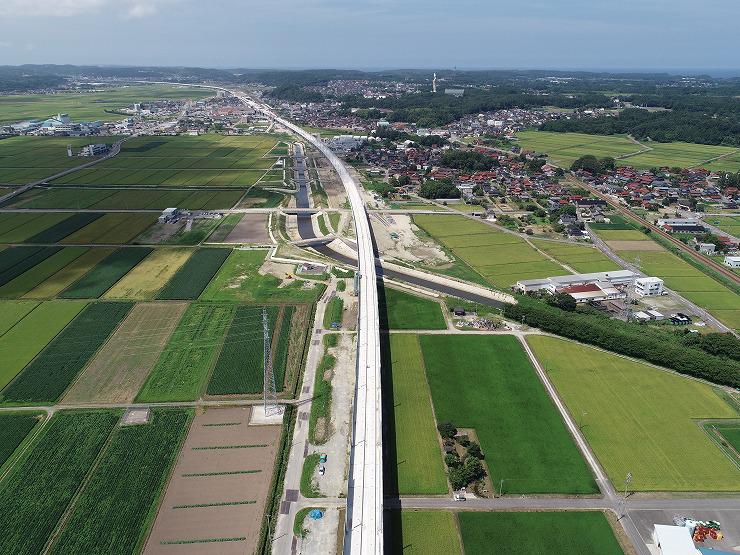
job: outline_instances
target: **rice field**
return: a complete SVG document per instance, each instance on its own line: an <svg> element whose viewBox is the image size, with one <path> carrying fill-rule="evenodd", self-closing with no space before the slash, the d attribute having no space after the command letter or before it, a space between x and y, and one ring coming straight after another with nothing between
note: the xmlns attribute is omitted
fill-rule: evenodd
<svg viewBox="0 0 740 555"><path fill-rule="evenodd" d="M460 216L414 215L413 222L444 246L492 285L502 289L507 289L519 280L540 278L567 273L563 267L548 259L518 236L500 231L488 225Z"/></svg>
<svg viewBox="0 0 740 555"><path fill-rule="evenodd" d="M157 299L197 299L203 291L231 253L231 249L213 248L204 248L196 251L179 269L157 295Z"/></svg>
<svg viewBox="0 0 740 555"><path fill-rule="evenodd" d="M65 244L127 244L157 221L158 215L146 213L108 213L75 232L65 237L61 242Z"/></svg>
<svg viewBox="0 0 740 555"><path fill-rule="evenodd" d="M193 253L193 249L185 249L173 248L171 249L156 249L104 294L104 298L111 299L119 298L124 299L152 299L160 290L187 261Z"/></svg>
<svg viewBox="0 0 740 555"><path fill-rule="evenodd" d="M91 158L67 157L67 146L71 144L74 150L91 143L90 138L55 137L17 136L4 139L0 142L0 184L22 185L47 178L69 168L77 166L95 159ZM3 103L0 107L0 118L4 110L5 103L9 96L3 96Z"/></svg>
<svg viewBox="0 0 740 555"><path fill-rule="evenodd" d="M131 270L151 253L153 249L145 247L133 247L117 249L103 259L59 294L59 298L89 298L94 299L101 296Z"/></svg>
<svg viewBox="0 0 740 555"><path fill-rule="evenodd" d="M676 142L670 143L662 143L645 141L639 145L623 135L593 135L578 133L565 133L538 131L525 131L517 133L518 143L523 149L546 153L552 162L568 169L575 159L585 155L593 155L597 157L611 157L618 158L617 163L621 165L628 165L640 169L648 169L654 167L692 167L719 156L730 154L739 150L731 147ZM732 163L726 159L708 165L709 169L717 169L721 166L732 167ZM638 153L645 148L650 148L646 152Z"/></svg>
<svg viewBox="0 0 740 555"><path fill-rule="evenodd" d="M599 490L589 469L535 372L518 340L514 336L456 335L421 335L419 339L437 421L451 421L459 428L474 428L478 437L492 482L502 488L504 494L550 493L571 494L596 494Z"/></svg>
<svg viewBox="0 0 740 555"><path fill-rule="evenodd" d="M615 487L621 490L626 472L632 472L631 490L639 491L740 491L740 473L731 460L710 440L701 427L700 419L737 418L739 413L729 405L709 385L596 349L553 337L529 336L527 340L572 414L578 421L583 433Z"/></svg>
<svg viewBox="0 0 740 555"><path fill-rule="evenodd" d="M9 95L3 97L3 102L0 108L0 123L13 122L29 119L44 119L60 113L67 113L74 120L90 120L113 121L121 119L122 115L114 112L137 102L170 99L198 99L213 96L213 92L205 89L180 85L150 84L140 84L87 92L61 92L50 94ZM63 141L70 140L63 137Z"/></svg>
<svg viewBox="0 0 740 555"><path fill-rule="evenodd" d="M394 334L389 336L389 347L383 362L384 376L389 382L385 390L391 395L387 405L389 412L386 419L389 427L388 440L389 456L385 471L386 486L389 491L400 494L446 494L449 490L442 458L442 452L430 399L430 393L427 381L419 338L412 334Z"/></svg>
<svg viewBox="0 0 740 555"><path fill-rule="evenodd" d="M558 262L571 268L577 273L603 272L623 269L595 247L539 240L531 240L537 249L541 250L557 260Z"/></svg>
<svg viewBox="0 0 740 555"><path fill-rule="evenodd" d="M89 304L45 347L43 351L20 372L0 393L0 399L7 403L28 403L55 402L73 381L90 359L104 343L132 308L132 304L123 302L102 302Z"/></svg>
<svg viewBox="0 0 740 555"><path fill-rule="evenodd" d="M0 367L0 389L5 388L26 365L61 331L66 327L84 307L86 303L78 301L48 301L41 303L33 303L32 308L28 311L28 305L10 310L0 312L0 327L6 330L0 337L0 358L4 362ZM3 302L0 306L5 307L7 303Z"/></svg>
<svg viewBox="0 0 740 555"><path fill-rule="evenodd" d="M87 209L110 210L118 209L137 210L162 210L168 207L174 206L186 209L199 209L208 210L232 208L244 194L244 190L221 190L217 189L199 190L147 189L125 189L81 187L57 187L55 188L34 188L8 201L6 207L19 208L52 209Z"/></svg>
<svg viewBox="0 0 740 555"><path fill-rule="evenodd" d="M276 143L276 139L268 135L237 136L204 135L196 137L185 136L163 137L141 136L126 142L118 156L108 159L92 168L81 170L55 180L54 185L82 185L123 187L132 186L159 187L246 187L255 184L272 165L275 159L264 157Z"/></svg>
<svg viewBox="0 0 740 555"><path fill-rule="evenodd" d="M0 297L9 298L17 298L23 296L33 289L64 268L78 259L89 250L85 247L67 247L56 252L36 265L6 283L0 287Z"/></svg>
<svg viewBox="0 0 740 555"><path fill-rule="evenodd" d="M70 214L60 213L4 213L0 215L0 243L12 244L13 243L21 243L70 217Z"/></svg>

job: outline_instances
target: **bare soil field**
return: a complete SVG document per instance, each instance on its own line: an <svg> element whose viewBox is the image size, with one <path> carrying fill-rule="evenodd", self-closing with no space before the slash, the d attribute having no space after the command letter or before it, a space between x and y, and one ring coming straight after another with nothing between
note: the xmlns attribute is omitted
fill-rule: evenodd
<svg viewBox="0 0 740 555"><path fill-rule="evenodd" d="M268 218L268 214L245 214L239 222L233 229L226 238L225 243L246 243L267 244L271 243L267 228Z"/></svg>
<svg viewBox="0 0 740 555"><path fill-rule="evenodd" d="M652 241L643 241L621 240L614 240L612 241L606 241L606 244L613 250L619 251L623 250L638 251L659 251L664 250L660 245Z"/></svg>
<svg viewBox="0 0 740 555"><path fill-rule="evenodd" d="M155 363L187 306L187 302L155 302L136 304L125 319L66 394L62 402L68 404L93 402L98 403L128 403L132 402Z"/></svg>
<svg viewBox="0 0 740 555"><path fill-rule="evenodd" d="M318 156L313 158L316 162L318 173L322 186L327 194L329 207L334 208L340 208L347 200L346 192L342 183L338 176L329 163L323 156Z"/></svg>
<svg viewBox="0 0 740 555"><path fill-rule="evenodd" d="M256 549L282 426L252 426L248 425L251 409L247 407L207 409L196 414L165 493L144 551L145 554L174 554L223 555L253 553Z"/></svg>
<svg viewBox="0 0 740 555"><path fill-rule="evenodd" d="M443 250L436 244L430 241L423 241L416 232L420 229L412 221L410 216L393 214L393 215L372 214L371 221L373 232L379 249L383 256L397 259L406 262L414 263L421 262L427 265L435 266L451 262Z"/></svg>

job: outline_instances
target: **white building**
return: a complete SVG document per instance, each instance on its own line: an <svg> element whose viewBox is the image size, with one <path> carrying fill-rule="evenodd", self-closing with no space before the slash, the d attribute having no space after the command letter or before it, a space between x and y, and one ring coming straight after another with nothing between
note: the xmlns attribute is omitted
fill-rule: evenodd
<svg viewBox="0 0 740 555"><path fill-rule="evenodd" d="M518 281L515 286L518 291L526 293L534 291L545 290L552 293L564 288L580 285L599 283L612 286L623 285L631 285L639 275L629 270L616 270L616 271L579 274L549 277L544 279L522 280Z"/></svg>
<svg viewBox="0 0 740 555"><path fill-rule="evenodd" d="M163 210L163 211L158 220L160 224L161 223L168 223L174 220L178 217L180 213L179 209L174 207L170 207Z"/></svg>
<svg viewBox="0 0 740 555"><path fill-rule="evenodd" d="M740 256L725 256L724 259L723 263L727 266L731 267L732 268L740 268Z"/></svg>
<svg viewBox="0 0 740 555"><path fill-rule="evenodd" d="M655 277L647 277L645 278L639 278L635 280L635 292L638 296L645 297L659 296L663 294L664 281L662 279Z"/></svg>
<svg viewBox="0 0 740 555"><path fill-rule="evenodd" d="M688 528L680 526L673 526L654 524L653 538L654 544L660 550L659 553L666 555L702 555L696 548L691 536Z"/></svg>

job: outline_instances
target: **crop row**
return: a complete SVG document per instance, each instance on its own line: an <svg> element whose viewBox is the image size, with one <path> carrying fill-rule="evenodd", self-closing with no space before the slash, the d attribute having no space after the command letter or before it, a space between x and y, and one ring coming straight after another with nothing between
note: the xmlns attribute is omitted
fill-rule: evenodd
<svg viewBox="0 0 740 555"><path fill-rule="evenodd" d="M59 251L62 247L17 247L6 249L0 252L0 286L7 283L42 261Z"/></svg>
<svg viewBox="0 0 740 555"><path fill-rule="evenodd" d="M70 286L59 296L63 298L97 298L104 293L135 266L154 250L147 247L132 247L116 250Z"/></svg>
<svg viewBox="0 0 740 555"><path fill-rule="evenodd" d="M17 555L28 555L41 553L54 528L80 486L109 435L119 415L113 411L97 411L93 412L63 412L54 416L41 436L18 463L14 472L5 479L0 486L0 553L13 553Z"/></svg>
<svg viewBox="0 0 740 555"><path fill-rule="evenodd" d="M158 299L180 299L184 300L197 299L216 273L221 267L231 252L231 249L213 248L205 248L197 250L192 256L178 271L157 296Z"/></svg>
<svg viewBox="0 0 740 555"><path fill-rule="evenodd" d="M66 521L60 534L49 553L91 553L124 554L133 553L140 549L150 521L154 514L159 494L165 483L174 462L187 427L190 416L189 412L184 410L161 409L152 411L152 420L150 424L120 427L114 431L100 461Z"/></svg>
<svg viewBox="0 0 740 555"><path fill-rule="evenodd" d="M90 304L29 364L20 373L2 392L2 400L12 402L55 402L131 309L134 304L129 302L102 302Z"/></svg>
<svg viewBox="0 0 740 555"><path fill-rule="evenodd" d="M103 213L96 213L89 212L85 213L77 213L28 238L25 242L32 243L55 243L62 240L69 235L86 226L101 217Z"/></svg>
<svg viewBox="0 0 740 555"><path fill-rule="evenodd" d="M263 386L263 368L264 354L262 317L260 308L245 306L239 306L236 310L235 316L230 326L207 388L207 393L211 395L257 393L261 391ZM271 307L268 311L269 326L274 330L279 310L277 307Z"/></svg>
<svg viewBox="0 0 740 555"><path fill-rule="evenodd" d="M202 383L211 366L236 309L234 305L213 303L203 304L194 303L190 305L181 319L171 338L137 397L137 401L144 402L169 401L188 401L196 399L200 392Z"/></svg>

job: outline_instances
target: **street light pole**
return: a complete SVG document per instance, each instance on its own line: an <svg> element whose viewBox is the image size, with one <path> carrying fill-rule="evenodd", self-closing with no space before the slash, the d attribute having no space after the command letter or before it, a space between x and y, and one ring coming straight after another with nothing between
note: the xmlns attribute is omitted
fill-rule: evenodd
<svg viewBox="0 0 740 555"><path fill-rule="evenodd" d="M624 495L623 499L626 500L627 496L627 490L632 478L632 476L631 472L628 472L626 476L625 483L625 488Z"/></svg>

